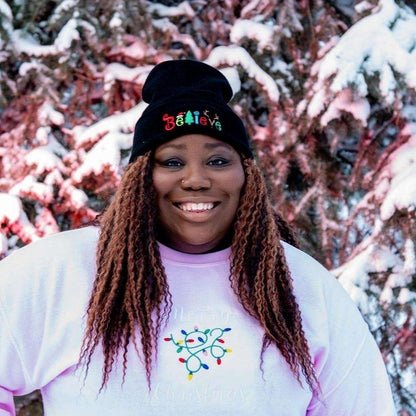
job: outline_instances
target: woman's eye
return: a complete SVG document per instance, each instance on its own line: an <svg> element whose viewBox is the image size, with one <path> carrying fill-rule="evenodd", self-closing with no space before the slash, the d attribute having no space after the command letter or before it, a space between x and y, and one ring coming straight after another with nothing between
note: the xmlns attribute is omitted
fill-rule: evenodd
<svg viewBox="0 0 416 416"><path fill-rule="evenodd" d="M228 164L229 162L228 160L221 158L215 158L217 159L210 160L208 163L208 165L213 166L223 166Z"/></svg>
<svg viewBox="0 0 416 416"><path fill-rule="evenodd" d="M169 159L171 160L162 161L161 163L163 166L170 167L180 167L184 164L180 161L175 159Z"/></svg>

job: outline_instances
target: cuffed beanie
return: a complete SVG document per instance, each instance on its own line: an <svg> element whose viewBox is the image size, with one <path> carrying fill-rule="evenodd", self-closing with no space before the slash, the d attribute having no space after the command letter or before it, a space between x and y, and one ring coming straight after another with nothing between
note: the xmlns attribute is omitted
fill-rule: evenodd
<svg viewBox="0 0 416 416"><path fill-rule="evenodd" d="M164 143L181 136L189 134L203 134L228 143L248 157L253 157L250 145L250 140L242 121L227 104L233 95L231 87L224 75L216 69L199 61L185 60L165 61L155 66L149 74L143 86L142 95L143 100L149 104L137 122L135 128L130 163L138 157Z"/></svg>

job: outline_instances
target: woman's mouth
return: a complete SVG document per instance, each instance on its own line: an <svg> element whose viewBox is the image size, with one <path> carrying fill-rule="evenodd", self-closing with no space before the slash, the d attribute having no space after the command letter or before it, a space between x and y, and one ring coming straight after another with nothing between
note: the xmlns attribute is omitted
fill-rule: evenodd
<svg viewBox="0 0 416 416"><path fill-rule="evenodd" d="M218 203L211 202L205 203L200 203L187 202L183 203L174 203L174 205L183 211L190 212L197 212L208 211L214 208Z"/></svg>

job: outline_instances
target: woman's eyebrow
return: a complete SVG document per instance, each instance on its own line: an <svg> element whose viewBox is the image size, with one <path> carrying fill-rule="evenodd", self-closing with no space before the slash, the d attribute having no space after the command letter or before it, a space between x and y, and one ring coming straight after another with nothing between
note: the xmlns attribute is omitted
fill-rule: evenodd
<svg viewBox="0 0 416 416"><path fill-rule="evenodd" d="M183 144L177 144L168 143L159 147L161 148L158 150L163 150L167 148L172 147L176 149L184 149L187 147Z"/></svg>
<svg viewBox="0 0 416 416"><path fill-rule="evenodd" d="M228 143L219 142L217 143L206 143L204 146L205 148L212 149L219 147L224 147L228 149L232 148L233 147L227 144Z"/></svg>

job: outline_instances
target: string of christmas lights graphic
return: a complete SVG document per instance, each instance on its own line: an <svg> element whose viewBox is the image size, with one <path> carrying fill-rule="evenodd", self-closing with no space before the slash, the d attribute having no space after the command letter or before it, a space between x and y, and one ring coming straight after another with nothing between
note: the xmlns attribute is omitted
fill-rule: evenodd
<svg viewBox="0 0 416 416"><path fill-rule="evenodd" d="M232 350L223 346L225 342L223 338L224 333L229 332L232 328L217 328L200 330L196 326L193 331L188 332L183 329L182 328L181 333L184 337L176 342L172 334L168 337L164 338L164 341L171 342L177 347L176 352L183 355L189 354L185 359L182 355L179 359L179 361L184 364L188 374L188 379L192 380L194 374L200 371L201 369L208 370L209 366L206 361L211 357L216 361L217 365L221 365L224 355L232 352Z"/></svg>

